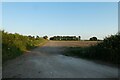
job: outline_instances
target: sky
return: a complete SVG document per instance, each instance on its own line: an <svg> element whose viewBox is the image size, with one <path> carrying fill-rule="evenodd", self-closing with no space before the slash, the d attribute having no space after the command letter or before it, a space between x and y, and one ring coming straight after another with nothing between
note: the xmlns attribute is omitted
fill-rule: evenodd
<svg viewBox="0 0 120 80"><path fill-rule="evenodd" d="M118 3L116 2L3 2L2 5L2 26L5 31L13 33L19 33L25 35L32 35L36 36L37 35L42 36L46 35L49 37L58 35L61 36L81 36L82 39L88 39L91 37L95 36L100 39L102 39L107 36L112 34L116 34L118 31Z"/></svg>
<svg viewBox="0 0 120 80"><path fill-rule="evenodd" d="M119 0L0 0L3 2L119 2Z"/></svg>

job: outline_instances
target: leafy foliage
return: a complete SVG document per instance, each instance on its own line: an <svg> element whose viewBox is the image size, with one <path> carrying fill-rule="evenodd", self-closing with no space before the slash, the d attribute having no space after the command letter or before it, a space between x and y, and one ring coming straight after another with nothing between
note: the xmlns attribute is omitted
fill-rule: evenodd
<svg viewBox="0 0 120 80"><path fill-rule="evenodd" d="M74 41L82 39L81 38L81 36L75 37L77 36L54 36L49 38L51 39L49 40L63 40L67 41L72 40Z"/></svg>
<svg viewBox="0 0 120 80"><path fill-rule="evenodd" d="M1 61L5 62L5 61L16 57L22 54L23 54L24 51L28 50L37 46L44 41L44 39L39 37L38 35L36 38L32 36L24 36L17 33L13 34L2 31L2 56L3 60Z"/></svg>
<svg viewBox="0 0 120 80"><path fill-rule="evenodd" d="M115 35L111 35L110 37L106 37L101 43L99 43L96 45L88 47L83 47L85 48L81 47L73 47L69 48L65 54L65 55L70 56L75 56L84 58L93 59L99 60L112 63L115 64L119 64L120 62L119 58L120 56L120 33L119 33Z"/></svg>
<svg viewBox="0 0 120 80"><path fill-rule="evenodd" d="M43 36L44 39L47 39L49 37L47 36Z"/></svg>
<svg viewBox="0 0 120 80"><path fill-rule="evenodd" d="M89 39L91 40L89 41L97 41L97 37L93 37Z"/></svg>

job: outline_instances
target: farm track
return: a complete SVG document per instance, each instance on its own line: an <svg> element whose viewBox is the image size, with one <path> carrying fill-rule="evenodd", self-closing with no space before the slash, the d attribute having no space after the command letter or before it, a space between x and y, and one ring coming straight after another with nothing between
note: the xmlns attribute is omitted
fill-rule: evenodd
<svg viewBox="0 0 120 80"><path fill-rule="evenodd" d="M65 47L73 46L71 47L80 46L88 46L92 44L94 44L97 42L85 42L86 43L82 44L84 42L73 41L49 41L48 43L41 47L36 48L28 52L27 52L23 55L12 60L8 61L4 64L3 65L3 73L2 71L3 78L117 78L118 76L118 69L114 67L98 64L91 61L86 60L78 58L69 57L67 56L61 55L64 51Z"/></svg>

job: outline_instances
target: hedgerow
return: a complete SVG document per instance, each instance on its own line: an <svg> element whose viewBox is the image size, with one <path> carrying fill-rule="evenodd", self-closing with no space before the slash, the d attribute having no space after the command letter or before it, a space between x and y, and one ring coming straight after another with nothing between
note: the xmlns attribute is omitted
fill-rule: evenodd
<svg viewBox="0 0 120 80"><path fill-rule="evenodd" d="M95 45L88 47L83 47L85 48L81 47L74 47L68 48L64 54L68 56L75 56L83 58L92 59L99 60L115 64L119 64L120 62L119 58L120 56L120 33L119 33L115 35L111 35L110 37L107 37L101 42L96 45Z"/></svg>
<svg viewBox="0 0 120 80"><path fill-rule="evenodd" d="M17 33L14 34L3 31L2 32L2 59L3 63L8 60L11 59L12 59L23 54L24 52L37 46L41 43L42 43L46 40L44 39L39 37L35 38L34 36L24 36Z"/></svg>

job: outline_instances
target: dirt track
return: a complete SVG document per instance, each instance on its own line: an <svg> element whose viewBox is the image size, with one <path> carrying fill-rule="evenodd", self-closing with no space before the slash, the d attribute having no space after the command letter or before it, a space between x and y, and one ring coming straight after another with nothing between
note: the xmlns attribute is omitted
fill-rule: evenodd
<svg viewBox="0 0 120 80"><path fill-rule="evenodd" d="M19 57L13 60L11 60L7 62L3 65L3 78L113 78L118 77L118 70L117 68L108 66L95 63L91 61L80 59L78 58L68 57L60 54L64 51L64 47L68 45L68 44L72 46L73 44L73 43L68 42L62 42L64 43L57 41L50 41L42 47L39 47L33 50L26 53L26 54ZM77 45L80 44L76 42L76 44L74 42L74 46L77 44Z"/></svg>

